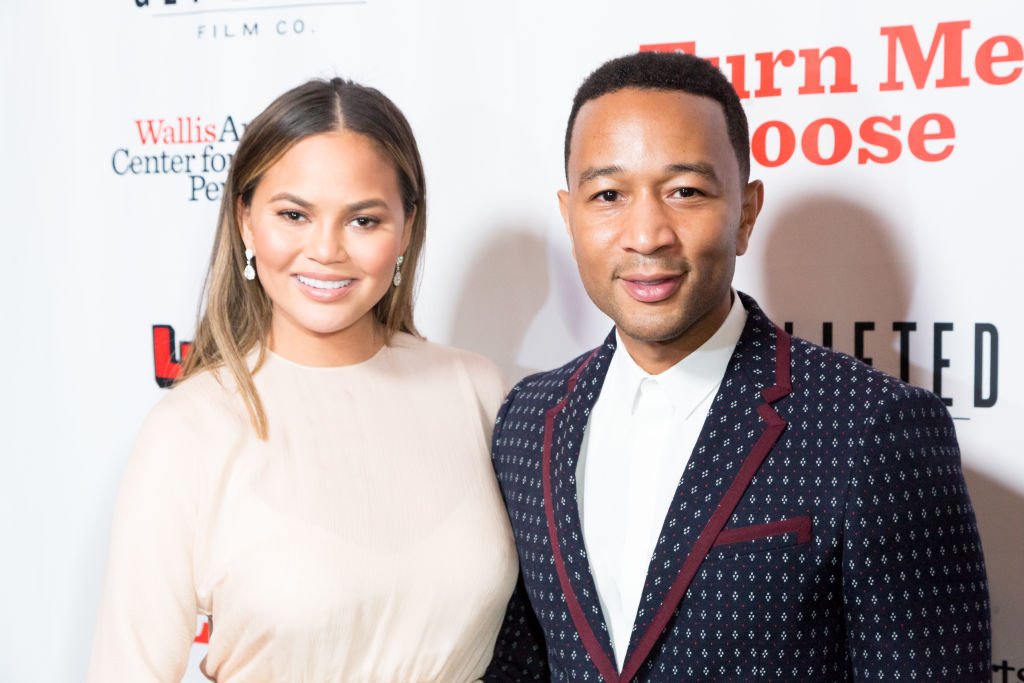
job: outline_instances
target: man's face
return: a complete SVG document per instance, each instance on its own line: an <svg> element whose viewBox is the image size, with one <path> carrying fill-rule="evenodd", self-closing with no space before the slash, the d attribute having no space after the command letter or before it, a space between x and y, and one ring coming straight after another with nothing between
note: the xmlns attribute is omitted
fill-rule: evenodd
<svg viewBox="0 0 1024 683"><path fill-rule="evenodd" d="M715 100L680 92L627 88L588 101L579 111L572 134L568 167L568 191L559 192L560 205L584 287L595 304L616 323L621 335L640 342L672 342L687 354L699 346L722 324L730 309L730 291L736 256L744 253L763 196L760 181L741 186L738 162L730 142L722 106Z"/></svg>

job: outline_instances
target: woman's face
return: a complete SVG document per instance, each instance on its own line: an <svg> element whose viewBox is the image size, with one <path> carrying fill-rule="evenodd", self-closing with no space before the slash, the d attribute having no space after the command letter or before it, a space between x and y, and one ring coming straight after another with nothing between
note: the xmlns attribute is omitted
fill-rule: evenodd
<svg viewBox="0 0 1024 683"><path fill-rule="evenodd" d="M405 216L395 169L368 137L346 130L310 136L298 142L266 171L255 189L250 206L241 208L241 230L244 243L253 250L257 276L272 303L271 348L282 356L303 364L324 365L358 361L372 355L379 344L372 308L386 293L393 277L396 260L408 244L412 216Z"/></svg>

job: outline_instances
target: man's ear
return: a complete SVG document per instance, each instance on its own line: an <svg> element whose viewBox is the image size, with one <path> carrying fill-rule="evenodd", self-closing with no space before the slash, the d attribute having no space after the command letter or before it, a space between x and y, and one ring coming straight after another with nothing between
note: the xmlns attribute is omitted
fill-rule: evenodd
<svg viewBox="0 0 1024 683"><path fill-rule="evenodd" d="M741 218L736 241L736 256L745 254L749 244L749 240L757 218L763 205L764 193L763 183L759 180L753 180L747 184L743 191L741 210Z"/></svg>
<svg viewBox="0 0 1024 683"><path fill-rule="evenodd" d="M568 190L559 190L557 194L559 206L565 229L569 237L572 248L573 259L575 259L575 249L573 235L571 228L569 204L570 196Z"/></svg>

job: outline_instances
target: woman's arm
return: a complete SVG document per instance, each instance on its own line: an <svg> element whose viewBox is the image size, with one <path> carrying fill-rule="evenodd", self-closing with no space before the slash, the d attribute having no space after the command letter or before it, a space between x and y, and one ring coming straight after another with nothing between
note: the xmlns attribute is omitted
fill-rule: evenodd
<svg viewBox="0 0 1024 683"><path fill-rule="evenodd" d="M196 490L198 442L194 431L173 407L181 402L164 400L157 406L144 423L121 484L112 527L107 571L88 674L88 683L179 683L184 675L195 630L197 612L193 557L197 510Z"/></svg>

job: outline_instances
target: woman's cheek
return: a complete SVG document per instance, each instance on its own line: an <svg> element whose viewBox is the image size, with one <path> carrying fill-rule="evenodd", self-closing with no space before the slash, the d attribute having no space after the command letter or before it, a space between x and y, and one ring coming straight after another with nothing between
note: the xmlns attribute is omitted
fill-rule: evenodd
<svg viewBox="0 0 1024 683"><path fill-rule="evenodd" d="M259 259L265 265L275 269L291 264L295 256L302 248L301 241L296 233L273 226L262 225L259 229L254 229L255 250Z"/></svg>
<svg viewBox="0 0 1024 683"><path fill-rule="evenodd" d="M350 255L365 273L377 276L390 275L394 268L399 246L398 236L391 232L372 235L365 239L358 240L350 249Z"/></svg>

